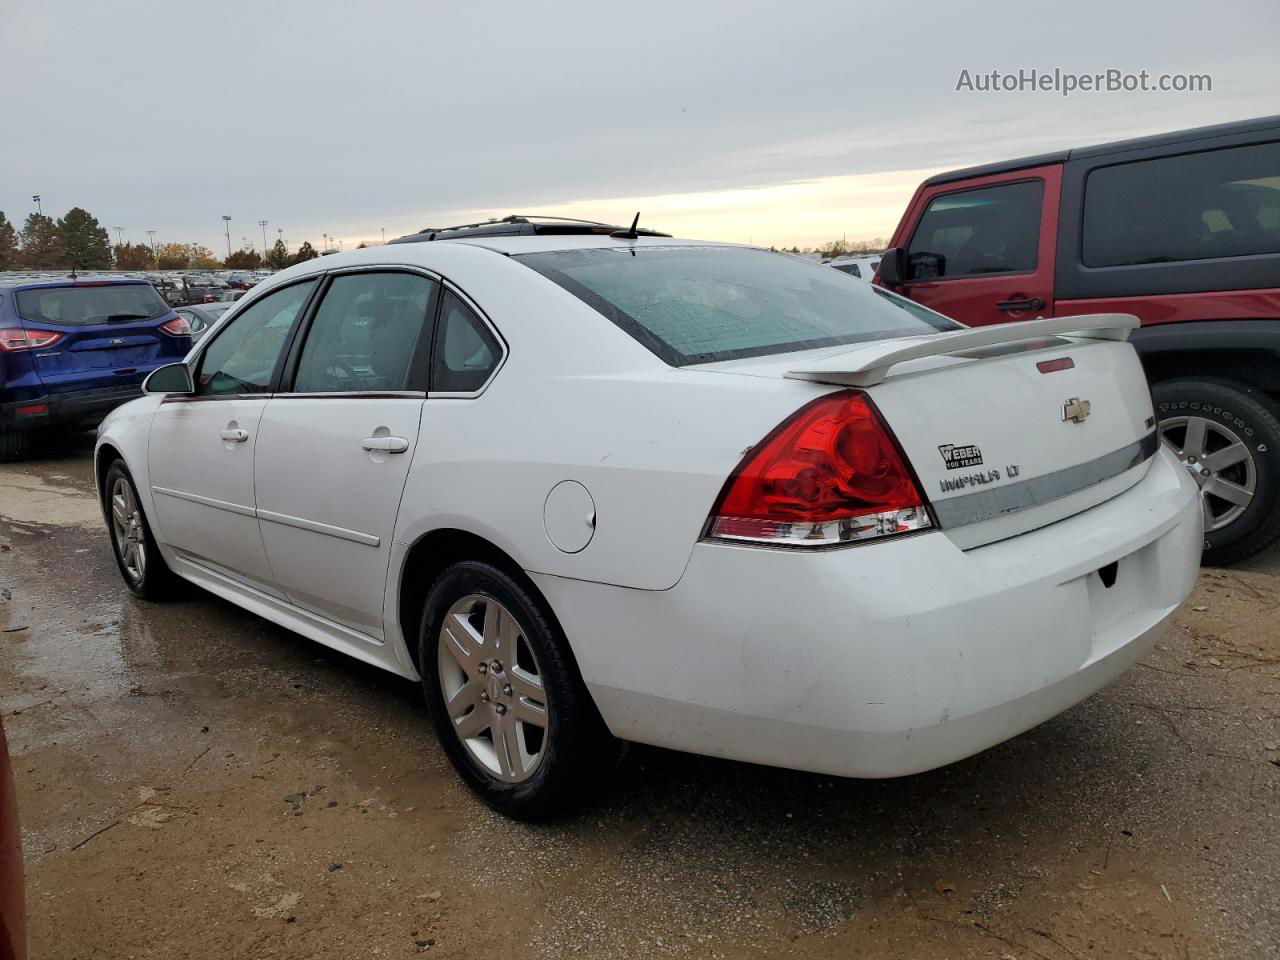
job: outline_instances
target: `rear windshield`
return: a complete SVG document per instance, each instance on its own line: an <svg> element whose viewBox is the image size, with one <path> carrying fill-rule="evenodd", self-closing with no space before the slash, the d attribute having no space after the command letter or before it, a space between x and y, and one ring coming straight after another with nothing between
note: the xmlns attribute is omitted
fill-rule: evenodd
<svg viewBox="0 0 1280 960"><path fill-rule="evenodd" d="M92 286L44 287L17 291L16 298L18 312L24 319L62 325L83 325L147 319L163 315L169 308L149 283Z"/></svg>
<svg viewBox="0 0 1280 960"><path fill-rule="evenodd" d="M924 334L960 328L952 321L833 269L785 255L747 248L711 247L617 247L524 254L515 258L583 300L670 364L678 366L806 350L858 342Z"/></svg>

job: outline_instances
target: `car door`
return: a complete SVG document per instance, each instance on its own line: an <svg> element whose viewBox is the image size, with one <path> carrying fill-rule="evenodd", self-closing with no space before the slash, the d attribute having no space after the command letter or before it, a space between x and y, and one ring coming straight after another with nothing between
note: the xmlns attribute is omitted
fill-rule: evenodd
<svg viewBox="0 0 1280 960"><path fill-rule="evenodd" d="M897 292L970 326L1052 316L1056 227L1062 167L1051 165L956 183L944 183L923 192L913 207L914 223L908 227L906 279Z"/></svg>
<svg viewBox="0 0 1280 960"><path fill-rule="evenodd" d="M183 558L268 593L280 595L273 584L255 512L253 463L260 419L283 362L291 332L301 316L318 282L313 278L271 292L246 308L214 337L193 363L194 395L164 397L152 419L148 451L148 464L158 536Z"/></svg>
<svg viewBox="0 0 1280 960"><path fill-rule="evenodd" d="M436 279L414 271L378 269L334 274L322 293L318 308L295 344L284 389L268 402L260 424L254 471L258 514L268 562L288 601L375 639L382 638L384 590L397 511L417 439L426 391L432 326L441 287Z"/></svg>

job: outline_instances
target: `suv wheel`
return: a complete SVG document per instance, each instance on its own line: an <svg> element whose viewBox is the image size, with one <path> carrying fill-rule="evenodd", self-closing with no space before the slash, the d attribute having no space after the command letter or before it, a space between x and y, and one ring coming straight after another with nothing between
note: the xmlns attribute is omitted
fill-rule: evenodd
<svg viewBox="0 0 1280 960"><path fill-rule="evenodd" d="M32 448L32 432L28 430L20 430L0 425L0 463L9 462L24 459L30 455Z"/></svg>
<svg viewBox="0 0 1280 960"><path fill-rule="evenodd" d="M1210 564L1228 564L1257 553L1280 537L1280 411L1268 396L1245 384L1217 380L1181 379L1156 384L1152 390L1162 438L1173 450L1200 486L1205 530L1204 561Z"/></svg>
<svg viewBox="0 0 1280 960"><path fill-rule="evenodd" d="M420 663L424 693L442 748L463 779L488 805L518 819L544 819L570 812L606 784L621 752L621 744L608 733L581 679L564 636L543 603L524 584L498 567L478 561L463 561L448 568L430 588L420 631Z"/></svg>

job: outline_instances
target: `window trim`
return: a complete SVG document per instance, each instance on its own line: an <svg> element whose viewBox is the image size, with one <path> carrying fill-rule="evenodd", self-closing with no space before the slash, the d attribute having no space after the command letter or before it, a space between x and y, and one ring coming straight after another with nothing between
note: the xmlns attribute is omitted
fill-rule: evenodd
<svg viewBox="0 0 1280 960"><path fill-rule="evenodd" d="M909 278L903 281L903 285L941 283L951 281L974 280L1023 276L1034 276L1040 271L1040 243L1044 228L1045 200L1048 193L1048 185L1044 176L1019 176L1011 179L950 190L941 189L927 197L924 207L916 221L904 247L909 269L911 248L917 234L931 206L938 198L982 190L986 190L1023 183L1038 183L1041 189L1037 220L1036 240L1033 263L1029 270L1020 270L978 273L950 276L922 278Z"/></svg>
<svg viewBox="0 0 1280 960"><path fill-rule="evenodd" d="M340 277L365 273L406 273L421 276L440 285L432 312L423 320L423 332L427 334L424 353L424 340L420 333L410 364L410 378L429 386L430 358L445 282L439 274L428 269L406 264L363 264L333 269L321 274L322 281L315 301L310 304L303 323L296 329L286 351L286 362L272 395L279 398L354 399L382 399L393 398L426 399L429 395L429 390L300 392L293 390L302 353L316 315L334 280Z"/></svg>
<svg viewBox="0 0 1280 960"><path fill-rule="evenodd" d="M231 324L253 305L276 293L304 283L312 283L313 287L296 315L286 336L281 355L277 360L266 391L215 395L194 393L182 396L168 396L161 402L209 402L213 401L262 398L274 396L280 384L284 361L288 356L297 329L315 306L317 293L323 284L324 274L312 273L262 291L261 295L250 299L246 297L237 302L237 307L227 311L205 335L186 362L195 383L208 350Z"/></svg>

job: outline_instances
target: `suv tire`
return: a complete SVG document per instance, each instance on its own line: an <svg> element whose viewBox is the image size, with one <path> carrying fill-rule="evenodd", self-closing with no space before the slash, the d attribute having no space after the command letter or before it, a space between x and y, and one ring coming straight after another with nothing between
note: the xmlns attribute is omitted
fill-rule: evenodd
<svg viewBox="0 0 1280 960"><path fill-rule="evenodd" d="M22 430L0 425L0 463L11 462L27 458L30 454L33 446L32 441L32 433L28 430Z"/></svg>
<svg viewBox="0 0 1280 960"><path fill-rule="evenodd" d="M1200 485L1206 500L1204 562L1211 565L1230 564L1259 552L1280 538L1280 432L1280 410L1269 396L1251 385L1225 380L1187 378L1157 383L1152 392L1163 439L1174 449Z"/></svg>

